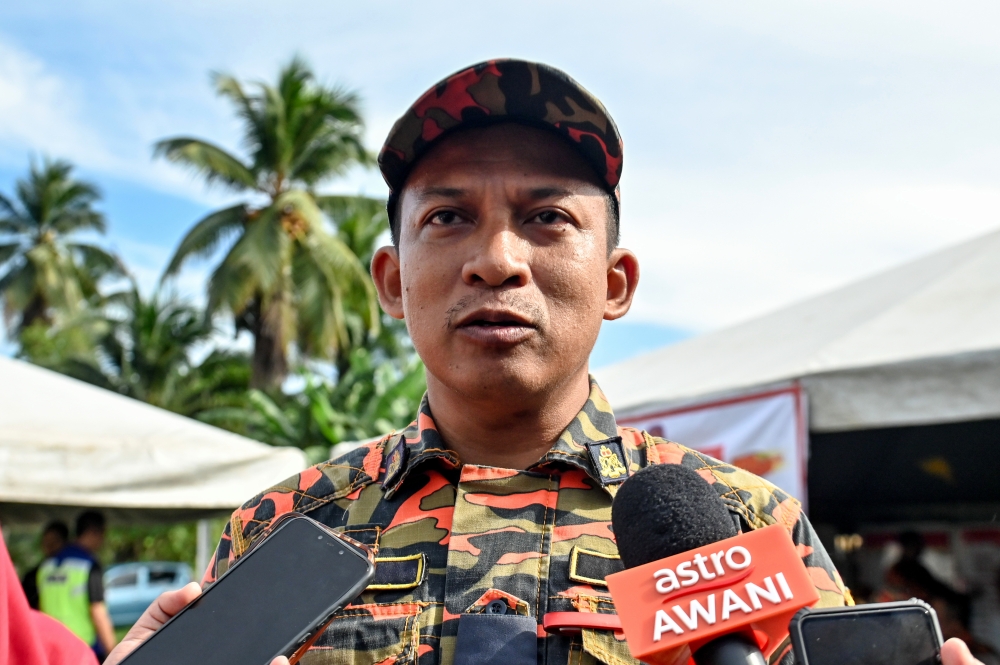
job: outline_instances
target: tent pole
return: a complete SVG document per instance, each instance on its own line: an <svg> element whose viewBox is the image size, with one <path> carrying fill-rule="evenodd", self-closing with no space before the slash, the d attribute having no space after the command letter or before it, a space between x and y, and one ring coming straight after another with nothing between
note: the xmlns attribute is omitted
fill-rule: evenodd
<svg viewBox="0 0 1000 665"><path fill-rule="evenodd" d="M210 532L209 521L206 519L197 520L196 532L195 581L200 581L209 564L210 548Z"/></svg>

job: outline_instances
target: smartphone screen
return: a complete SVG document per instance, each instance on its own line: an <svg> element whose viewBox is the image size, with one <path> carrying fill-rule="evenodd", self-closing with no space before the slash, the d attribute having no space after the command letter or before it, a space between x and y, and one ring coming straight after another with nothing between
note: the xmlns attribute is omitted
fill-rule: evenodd
<svg viewBox="0 0 1000 665"><path fill-rule="evenodd" d="M200 597L122 661L130 665L163 665L181 663L212 663L216 665L266 665L299 637L303 631L354 599L370 579L372 567L368 559L306 518L290 519L243 558Z"/></svg>
<svg viewBox="0 0 1000 665"><path fill-rule="evenodd" d="M897 606L880 609L874 606L859 606L848 611L824 613L818 612L806 616L801 622L802 647L806 653L808 665L933 665L937 664L940 645L936 618L928 608L916 605L902 607Z"/></svg>

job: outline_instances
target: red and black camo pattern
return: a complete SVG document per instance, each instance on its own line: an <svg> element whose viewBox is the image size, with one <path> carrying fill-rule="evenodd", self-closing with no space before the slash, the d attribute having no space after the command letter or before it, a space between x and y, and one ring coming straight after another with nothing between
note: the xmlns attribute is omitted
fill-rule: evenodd
<svg viewBox="0 0 1000 665"><path fill-rule="evenodd" d="M618 558L611 526L611 502L620 481L648 464L682 464L696 471L715 489L743 531L778 523L789 531L821 597L820 606L842 605L851 598L796 500L753 474L638 430L618 426L609 405L595 382L587 403L544 458L525 471L465 466L444 446L425 398L416 421L401 433L390 435L336 460L317 465L260 494L233 513L204 581L210 584L255 542L278 516L292 510L306 514L375 549L378 561L421 560L423 572L380 588L370 587L356 602L341 612L300 661L307 665L358 664L452 665L460 615L482 611L492 600L503 600L512 612L534 617L539 624L538 661L542 665L593 664L636 665L623 641L610 631L588 630L574 636L545 634L540 625L547 612L615 613L606 585L580 562L605 564Z"/></svg>
<svg viewBox="0 0 1000 665"><path fill-rule="evenodd" d="M393 126L378 156L379 166L391 192L398 192L412 166L439 137L459 127L479 126L505 120L516 121L551 129L567 139L576 147L611 191L617 188L621 177L623 160L623 144L616 125L599 100L565 73L548 65L512 59L496 59L473 65L446 78L422 95Z"/></svg>

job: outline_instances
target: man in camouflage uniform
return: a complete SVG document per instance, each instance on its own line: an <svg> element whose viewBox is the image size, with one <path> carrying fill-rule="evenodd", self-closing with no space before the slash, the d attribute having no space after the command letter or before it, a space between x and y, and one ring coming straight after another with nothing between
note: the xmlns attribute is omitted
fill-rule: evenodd
<svg viewBox="0 0 1000 665"><path fill-rule="evenodd" d="M375 581L355 604L342 611L302 661L311 665L342 663L447 665L455 661L462 615L487 611L528 615L536 621L538 663L634 663L623 641L585 616L615 613L603 578L621 567L610 525L610 504L621 482L647 464L685 464L714 486L744 531L780 522L791 532L825 605L843 605L848 593L796 501L762 479L675 444L617 424L611 408L585 367L602 318L616 318L627 311L638 275L635 257L617 246L618 183L622 169L622 144L616 126L599 101L566 75L545 65L516 61L491 61L463 70L431 88L396 122L378 160L389 187L394 247L382 249L372 264L384 309L407 320L416 348L427 364L429 387L413 425L342 457L310 469L251 500L233 514L204 583L209 584L262 535L275 517L290 510L304 513L372 547L377 552ZM468 440L481 433L449 416L448 409L485 423L508 419L536 425L538 411L569 414L529 447L514 443L524 433L512 428L504 446L491 451ZM552 158L528 181L495 181L508 173L477 154L508 162L522 153L518 142L540 144ZM582 629L575 635L547 635L541 624L550 612L580 612ZM597 256L564 275L552 276L553 266L584 251ZM563 392L573 412L531 392ZM556 381L525 365L547 362ZM557 339L546 345L532 339L547 332ZM591 225L571 217L591 215ZM598 307L590 306L596 284ZM571 205L583 198L590 207ZM559 321L560 305L569 317Z"/></svg>
<svg viewBox="0 0 1000 665"><path fill-rule="evenodd" d="M564 73L542 64L498 59L476 65L443 80L419 99L393 127L378 160L389 187L393 246L378 250L371 269L384 310L406 323L428 373L428 388L415 421L402 432L392 433L345 456L311 468L253 498L232 515L203 583L209 585L260 538L279 514L301 512L375 549L377 566L374 582L355 603L341 611L301 661L308 664L448 665L465 662L462 617L479 613L520 615L532 618L538 645L524 660L533 663L635 665L623 640L600 617L616 613L604 577L621 568L611 527L611 503L620 484L647 464L682 464L696 471L716 489L742 531L780 523L790 532L825 606L842 605L851 598L796 500L759 477L674 443L617 424L612 409L586 369L602 321L626 314L638 280L638 264L632 252L617 247L622 144L617 128L599 101ZM551 635L542 627L546 614L571 611L580 616L576 632Z"/></svg>

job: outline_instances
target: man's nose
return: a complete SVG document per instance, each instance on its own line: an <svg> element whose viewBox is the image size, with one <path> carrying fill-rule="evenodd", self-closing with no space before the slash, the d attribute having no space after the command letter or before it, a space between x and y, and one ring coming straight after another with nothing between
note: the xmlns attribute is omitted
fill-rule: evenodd
<svg viewBox="0 0 1000 665"><path fill-rule="evenodd" d="M496 288L504 286L517 287L527 285L530 275L524 238L520 238L514 230L507 228L492 230L483 229L483 239L475 253L465 264L463 271L463 279L468 285Z"/></svg>

